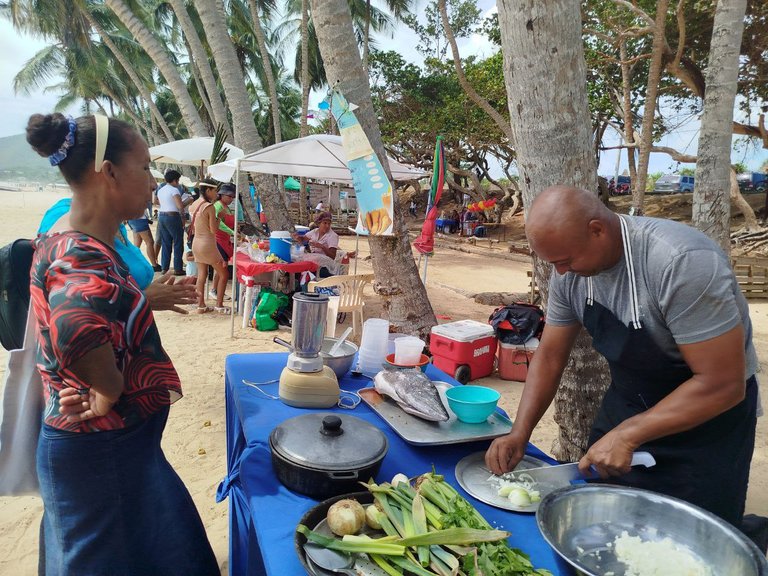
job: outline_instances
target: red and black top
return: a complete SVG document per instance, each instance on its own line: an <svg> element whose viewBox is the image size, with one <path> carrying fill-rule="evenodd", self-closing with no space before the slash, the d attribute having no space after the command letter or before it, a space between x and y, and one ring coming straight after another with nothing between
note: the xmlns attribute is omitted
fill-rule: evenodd
<svg viewBox="0 0 768 576"><path fill-rule="evenodd" d="M54 428L76 432L90 432L119 429L139 422L181 397L180 379L169 357L163 349L153 315L146 298L116 251L96 239L78 231L39 237L31 270L31 301L38 328L37 366L42 378L46 404L44 422ZM86 391L90 386L71 371L71 365L88 352L106 343L112 344L118 368L124 377L124 393L108 415L73 424L59 413L58 393L67 386Z"/></svg>

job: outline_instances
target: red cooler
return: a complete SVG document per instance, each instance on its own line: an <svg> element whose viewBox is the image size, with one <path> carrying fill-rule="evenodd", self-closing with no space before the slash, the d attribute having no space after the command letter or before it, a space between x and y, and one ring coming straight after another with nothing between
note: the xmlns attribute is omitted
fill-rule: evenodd
<svg viewBox="0 0 768 576"><path fill-rule="evenodd" d="M493 372L497 341L493 329L490 325L473 320L463 320L434 326L431 331L430 350L433 356L433 364L463 384L471 380L475 380L489 375Z"/></svg>

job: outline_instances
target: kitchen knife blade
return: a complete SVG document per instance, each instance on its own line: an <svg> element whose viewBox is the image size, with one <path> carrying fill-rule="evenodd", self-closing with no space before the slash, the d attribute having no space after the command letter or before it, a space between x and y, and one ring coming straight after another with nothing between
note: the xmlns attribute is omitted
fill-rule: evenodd
<svg viewBox="0 0 768 576"><path fill-rule="evenodd" d="M582 473L578 467L578 462L565 464L521 470L503 475L503 479L515 482L531 479L535 482L562 486L566 486L575 480L582 480L593 479L599 477L598 473L593 467L586 473ZM646 467L650 467L655 465L655 460L651 454L647 452L635 452L632 457L631 466L642 465Z"/></svg>

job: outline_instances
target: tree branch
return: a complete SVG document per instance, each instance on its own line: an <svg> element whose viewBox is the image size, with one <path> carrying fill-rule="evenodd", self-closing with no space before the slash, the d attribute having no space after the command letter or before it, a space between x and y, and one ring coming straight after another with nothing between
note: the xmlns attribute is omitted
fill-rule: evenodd
<svg viewBox="0 0 768 576"><path fill-rule="evenodd" d="M671 64L671 69L678 69L685 45L686 37L686 23L683 9L684 5L684 0L679 0L676 12L679 36L678 37L678 44L674 59Z"/></svg>
<svg viewBox="0 0 768 576"><path fill-rule="evenodd" d="M642 19L649 23L653 29L655 25L654 19L649 16L645 11L641 9L637 6L631 3L626 0L613 0L614 3L620 6L622 6L633 12Z"/></svg>

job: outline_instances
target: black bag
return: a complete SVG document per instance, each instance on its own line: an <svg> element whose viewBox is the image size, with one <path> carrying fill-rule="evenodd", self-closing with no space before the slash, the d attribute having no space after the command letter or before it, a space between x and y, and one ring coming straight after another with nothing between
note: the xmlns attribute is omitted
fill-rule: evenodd
<svg viewBox="0 0 768 576"><path fill-rule="evenodd" d="M523 345L532 338L540 338L545 324L544 312L538 305L521 302L504 306L496 309L489 318L489 322L493 327L499 341L506 344L517 345Z"/></svg>
<svg viewBox="0 0 768 576"><path fill-rule="evenodd" d="M27 317L30 301L30 271L34 252L34 248L31 241L26 239L18 239L0 249L0 344L7 350L19 349L23 347Z"/></svg>

